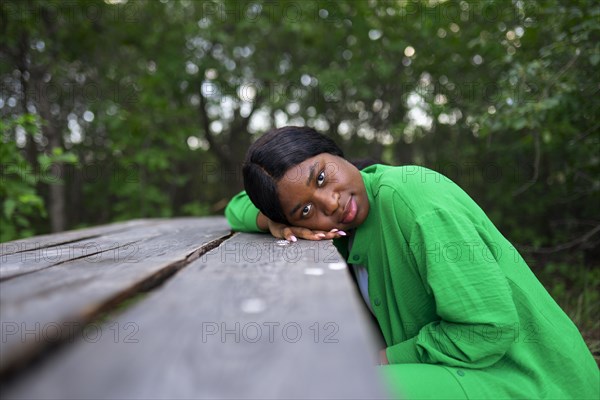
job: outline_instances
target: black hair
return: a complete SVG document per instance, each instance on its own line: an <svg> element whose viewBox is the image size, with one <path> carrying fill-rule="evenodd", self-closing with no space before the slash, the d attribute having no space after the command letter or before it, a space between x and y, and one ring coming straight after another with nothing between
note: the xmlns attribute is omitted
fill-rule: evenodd
<svg viewBox="0 0 600 400"><path fill-rule="evenodd" d="M284 175L289 168L293 167L310 158L322 153L327 153L344 158L342 150L329 138L308 127L289 126L269 131L258 139L249 147L243 167L244 188L253 204L267 217L273 221L285 224L289 224L279 201L277 189L277 183Z"/></svg>

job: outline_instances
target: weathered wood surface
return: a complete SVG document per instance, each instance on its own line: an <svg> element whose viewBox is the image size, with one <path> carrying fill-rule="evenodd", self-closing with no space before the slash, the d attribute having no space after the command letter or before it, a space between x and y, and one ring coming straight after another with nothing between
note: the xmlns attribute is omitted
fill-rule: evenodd
<svg viewBox="0 0 600 400"><path fill-rule="evenodd" d="M303 241L281 248L267 235L236 234L227 239L222 229L224 220L213 219L213 235L226 240L191 263L118 316L102 324L98 323L26 371L1 390L2 398L282 398L379 398L386 397L375 374L375 357L377 349L370 334L364 308L342 260L331 243ZM2 307L7 300L15 304L23 302L30 323L41 317L42 324L71 317L77 308L65 305L99 298L102 290L113 291L115 286L131 287L137 275L129 269L155 270L148 265L172 264L181 249L196 249L211 236L209 226L204 225L204 238L194 237L193 229L182 228L176 241L170 242L166 232L161 240L146 231L147 243L165 243L158 252L151 246L140 246L145 261L129 267L122 263L101 262L83 266L80 259L70 265L66 263L0 282L0 296ZM46 317L54 308L70 310L58 319L56 313ZM4 287L12 287L4 298ZM79 292L78 297L69 295L71 291ZM162 254L161 262L152 262ZM14 310L12 317L21 315ZM21 293L29 287L30 293Z"/></svg>
<svg viewBox="0 0 600 400"><path fill-rule="evenodd" d="M156 219L141 219L124 222L116 223L70 231L55 234L41 235L25 239L2 243L0 243L0 256L32 250L36 250L57 245L93 238L118 232L145 225L158 223Z"/></svg>
<svg viewBox="0 0 600 400"><path fill-rule="evenodd" d="M28 271L0 282L0 320L3 338L0 342L0 373L37 354L47 346L62 340L71 340L84 325L112 305L145 288L150 287L176 271L188 262L205 247L229 234L229 228L223 218L154 220L150 223L126 223L121 226L115 225L96 236L93 240L85 239L80 242L73 241L66 247L60 245L62 262L48 264L48 258L36 250L7 255L7 268L17 266L16 272ZM92 251L84 256L79 250L86 247L114 250L100 252ZM23 260L15 263L15 256L23 256ZM52 248L45 246L44 251Z"/></svg>
<svg viewBox="0 0 600 400"><path fill-rule="evenodd" d="M57 242L51 242L48 238L37 241L30 239L23 243L6 244L2 246L8 253L0 255L0 281L8 280L17 276L34 272L78 259L83 259L87 262L95 262L100 258L107 256L112 259L132 259L139 257L137 243L150 237L158 235L157 226L160 222L155 221L151 223L135 224L127 223L120 229L112 229L103 234L99 233L82 235L75 239L71 234L60 235Z"/></svg>

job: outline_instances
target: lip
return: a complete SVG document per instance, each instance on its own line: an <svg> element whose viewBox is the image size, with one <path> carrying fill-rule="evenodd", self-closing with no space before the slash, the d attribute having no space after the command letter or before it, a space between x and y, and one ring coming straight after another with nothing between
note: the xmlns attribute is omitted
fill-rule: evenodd
<svg viewBox="0 0 600 400"><path fill-rule="evenodd" d="M354 196L351 195L346 204L344 208L344 212L343 212L341 221L340 222L344 224L348 224L352 222L356 217L358 212L358 208Z"/></svg>

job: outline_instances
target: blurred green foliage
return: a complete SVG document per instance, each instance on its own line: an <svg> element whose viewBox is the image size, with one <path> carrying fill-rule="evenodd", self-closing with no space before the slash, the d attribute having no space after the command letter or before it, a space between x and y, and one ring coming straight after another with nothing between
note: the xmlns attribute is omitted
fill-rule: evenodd
<svg viewBox="0 0 600 400"><path fill-rule="evenodd" d="M0 154L2 158L2 184L0 188L0 195L3 200L0 221L2 228L0 235L1 243L19 237L26 237L36 234L35 223L41 224L47 216L44 200L39 194L36 188L38 184L61 184L60 179L52 179L51 171L53 166L59 163L77 164L77 157L72 153L66 152L61 148L53 148L47 153L42 153L37 156L37 162L40 168L37 172L32 167L21 154L18 147L14 141L0 142ZM37 126L40 122L36 115L24 114L6 121L0 121L0 133L11 132L16 127L20 127L24 135L33 135L37 130Z"/></svg>
<svg viewBox="0 0 600 400"><path fill-rule="evenodd" d="M36 191L38 180L32 172L32 168L22 156L14 141L0 143L0 153L3 165L2 174L2 184L0 188L0 195L3 200L0 221L2 228L0 235L0 241L5 241L22 236L32 236L35 232L32 223L36 216L45 217L46 213L43 200ZM28 115L24 115L6 122L0 121L0 132L11 131L15 126L21 126L27 132L31 132L35 122L35 117Z"/></svg>
<svg viewBox="0 0 600 400"><path fill-rule="evenodd" d="M220 213L228 198L242 187L240 164L247 147L256 136L272 127L288 124L307 124L337 140L351 158L372 157L394 164L418 163L446 173L475 198L509 238L527 252L544 257L580 257L584 264L597 259L600 225L600 143L599 126L600 5L587 1L532 0L308 1L155 1L95 0L75 2L11 0L0 5L0 63L2 134L2 241L58 229L136 218ZM49 181L45 172L52 165L56 170Z"/></svg>

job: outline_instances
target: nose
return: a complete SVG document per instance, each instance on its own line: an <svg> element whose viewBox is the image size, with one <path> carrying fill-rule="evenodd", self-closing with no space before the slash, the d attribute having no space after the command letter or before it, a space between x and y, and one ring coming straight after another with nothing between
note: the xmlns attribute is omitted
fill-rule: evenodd
<svg viewBox="0 0 600 400"><path fill-rule="evenodd" d="M333 215L338 208L339 204L340 194L335 191L321 191L319 198L320 207L322 211L325 215L329 216Z"/></svg>

